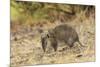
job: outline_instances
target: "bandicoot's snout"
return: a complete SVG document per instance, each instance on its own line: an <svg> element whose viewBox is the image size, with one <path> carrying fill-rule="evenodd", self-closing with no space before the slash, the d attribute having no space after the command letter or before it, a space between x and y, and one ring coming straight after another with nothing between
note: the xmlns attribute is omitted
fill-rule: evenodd
<svg viewBox="0 0 100 67"><path fill-rule="evenodd" d="M47 40L49 36L48 35L47 33L42 33L41 38L42 47L44 52L45 52L47 44Z"/></svg>

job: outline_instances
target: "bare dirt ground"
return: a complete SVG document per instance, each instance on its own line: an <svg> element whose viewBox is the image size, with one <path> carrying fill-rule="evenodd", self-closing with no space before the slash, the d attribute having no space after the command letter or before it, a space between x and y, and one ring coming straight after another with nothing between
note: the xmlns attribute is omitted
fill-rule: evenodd
<svg viewBox="0 0 100 67"><path fill-rule="evenodd" d="M64 24L57 21L54 22L56 23L48 23L43 25L45 26L41 27L36 26L32 27L19 27L19 31L15 32L12 32L11 30L11 57L10 55L11 61L11 66L17 66L15 67L26 65L26 66L29 65L52 64L59 64L72 63L87 62L91 62L95 61L95 21L94 16L90 16L89 18L82 19L85 17L82 17L78 15L78 17L72 21L70 22L66 22L66 24L68 24L72 26L77 32L79 36L81 43L87 47L83 48L79 48L77 45L75 46L71 49L67 48L69 49L62 50L64 49L61 49L67 45L59 45L58 47L58 51L56 52L54 52L53 48L49 45L47 48L45 53L44 53L42 48L41 45L41 41L40 37L41 35L39 31L40 29L44 29L44 31L48 31L47 30L52 28L58 25L62 24Z"/></svg>

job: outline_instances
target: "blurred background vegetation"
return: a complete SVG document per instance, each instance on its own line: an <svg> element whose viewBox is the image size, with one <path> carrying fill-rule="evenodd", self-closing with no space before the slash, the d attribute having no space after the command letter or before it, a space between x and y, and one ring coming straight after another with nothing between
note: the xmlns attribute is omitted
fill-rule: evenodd
<svg viewBox="0 0 100 67"><path fill-rule="evenodd" d="M21 25L34 25L35 23L42 22L49 22L53 23L57 20L58 21L65 22L74 20L78 15L79 17L79 13L81 15L84 15L84 16L81 16L84 18L85 15L85 17L86 18L88 18L90 15L94 10L95 9L94 6L82 5L67 4L49 3L35 2L19 1L11 0L11 23L14 24L12 23L16 24L14 23Z"/></svg>

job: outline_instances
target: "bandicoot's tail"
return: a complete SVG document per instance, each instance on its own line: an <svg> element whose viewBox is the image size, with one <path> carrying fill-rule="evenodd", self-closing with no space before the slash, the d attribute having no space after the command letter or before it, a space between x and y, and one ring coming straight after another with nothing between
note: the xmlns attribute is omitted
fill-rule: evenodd
<svg viewBox="0 0 100 67"><path fill-rule="evenodd" d="M83 44L79 41L77 42L81 45L80 46L84 47L86 46L82 45Z"/></svg>

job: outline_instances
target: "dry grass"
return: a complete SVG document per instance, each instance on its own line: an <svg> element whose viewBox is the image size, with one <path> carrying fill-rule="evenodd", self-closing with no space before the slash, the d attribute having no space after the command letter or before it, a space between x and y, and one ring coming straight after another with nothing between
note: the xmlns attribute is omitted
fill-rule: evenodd
<svg viewBox="0 0 100 67"><path fill-rule="evenodd" d="M76 18L72 20L69 22L65 22L65 24L68 24L72 26L77 32L79 36L81 43L87 47L80 49L79 50L79 46L75 46L71 49L67 48L69 49L62 50L63 47L65 47L65 45L59 46L58 47L58 51L56 52L54 52L52 47L48 46L46 52L44 53L42 49L41 44L40 38L41 34L38 32L40 29L44 29L42 30L47 31L49 29L51 29L57 26L58 25L63 24L63 23L56 21L53 23L50 22L46 20L44 24L43 25L41 21L39 24L35 24L35 22L33 26L27 26L23 27L25 26L15 27L19 30L13 31L13 28L11 31L11 58L10 56L11 60L11 66L16 66L31 65L48 64L59 64L72 63L87 62L91 62L95 61L95 22L94 13L93 13L88 17L85 16L84 12L77 14ZM61 45L63 43L59 44ZM40 25L42 24L42 26Z"/></svg>

